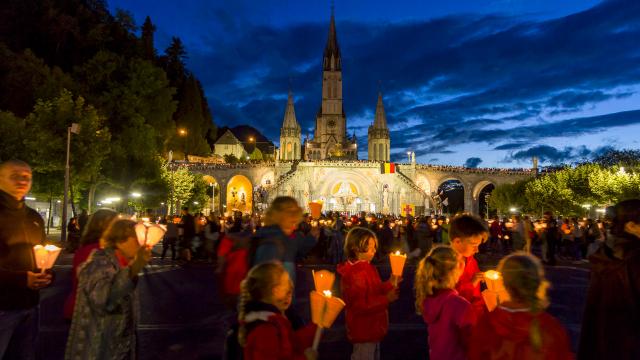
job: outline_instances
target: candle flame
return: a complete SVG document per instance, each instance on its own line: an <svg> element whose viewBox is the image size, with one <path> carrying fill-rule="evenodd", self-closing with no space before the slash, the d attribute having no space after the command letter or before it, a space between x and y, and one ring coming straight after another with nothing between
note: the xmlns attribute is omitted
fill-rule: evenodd
<svg viewBox="0 0 640 360"><path fill-rule="evenodd" d="M395 255L399 256L400 255L400 251L399 250L395 252Z"/></svg>
<svg viewBox="0 0 640 360"><path fill-rule="evenodd" d="M323 292L324 296L328 297L332 297L332 292L329 290L324 290Z"/></svg>
<svg viewBox="0 0 640 360"><path fill-rule="evenodd" d="M485 277L491 280L498 280L500 277L500 273L494 270L490 270L485 272Z"/></svg>

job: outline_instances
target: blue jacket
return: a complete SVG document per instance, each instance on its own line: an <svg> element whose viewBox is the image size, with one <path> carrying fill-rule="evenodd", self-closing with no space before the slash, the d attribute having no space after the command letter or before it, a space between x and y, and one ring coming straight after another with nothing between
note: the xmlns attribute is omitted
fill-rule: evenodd
<svg viewBox="0 0 640 360"><path fill-rule="evenodd" d="M271 225L260 228L256 233L254 238L257 243L254 257L251 266L272 261L281 261L295 284L295 263L296 259L302 258L312 249L317 240L311 235L303 235L297 232L291 237L286 236L279 226L275 225Z"/></svg>

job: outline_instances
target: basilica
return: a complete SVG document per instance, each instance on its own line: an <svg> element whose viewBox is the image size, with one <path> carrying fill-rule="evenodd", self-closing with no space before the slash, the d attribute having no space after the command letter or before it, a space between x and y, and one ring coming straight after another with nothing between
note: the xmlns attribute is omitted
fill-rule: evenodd
<svg viewBox="0 0 640 360"><path fill-rule="evenodd" d="M343 103L342 61L334 17L332 12L328 36L322 59L322 99L317 113L313 138L301 141L301 128L296 118L293 99L290 91L281 130L279 160L358 160L358 146L355 134L349 137L347 131L347 120ZM368 160L377 161L390 161L390 138L381 94L379 94L374 121L368 132Z"/></svg>
<svg viewBox="0 0 640 360"><path fill-rule="evenodd" d="M351 214L361 212L410 215L437 213L438 200L435 195L442 184L452 180L458 181L464 191L464 211L478 214L487 189L505 183L510 183L532 176L534 172L521 170L469 169L457 167L417 164L414 155L404 164L390 163L390 136L382 96L378 94L375 115L368 130L368 156L366 160L358 159L358 146L356 136L347 134L347 120L343 105L342 60L333 12L329 24L328 38L322 55L322 97L316 116L313 137L302 139L301 127L296 118L293 94L289 93L280 134L280 147L275 154L273 162L234 164L191 164L191 170L202 174L212 188L221 190L211 203L212 210L227 213L238 211L247 213L263 211L274 197L284 195L294 197L308 211L310 202L322 202L324 211L338 211ZM222 146L233 146L225 142Z"/></svg>

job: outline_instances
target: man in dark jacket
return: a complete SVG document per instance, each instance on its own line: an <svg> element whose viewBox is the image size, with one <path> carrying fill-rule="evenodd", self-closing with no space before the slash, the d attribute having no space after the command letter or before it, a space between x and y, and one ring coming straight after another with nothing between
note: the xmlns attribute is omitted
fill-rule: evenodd
<svg viewBox="0 0 640 360"><path fill-rule="evenodd" d="M178 227L182 229L182 237L180 243L181 253L184 260L189 261L191 260L191 250L194 238L196 234L195 224L195 220L194 216L189 213L189 208L185 206L182 209L182 215L181 222Z"/></svg>
<svg viewBox="0 0 640 360"><path fill-rule="evenodd" d="M588 259L592 265L591 276L585 307L577 359L584 360L614 359L619 360L640 359L640 199L622 201L615 206L615 213L611 227L611 235L613 239L613 249L604 244Z"/></svg>
<svg viewBox="0 0 640 360"><path fill-rule="evenodd" d="M51 284L51 275L38 272L33 255L33 246L45 241L44 222L37 212L25 205L24 198L31 188L32 176L30 166L22 161L12 160L0 164L0 359L34 359L38 329L38 316L39 290Z"/></svg>

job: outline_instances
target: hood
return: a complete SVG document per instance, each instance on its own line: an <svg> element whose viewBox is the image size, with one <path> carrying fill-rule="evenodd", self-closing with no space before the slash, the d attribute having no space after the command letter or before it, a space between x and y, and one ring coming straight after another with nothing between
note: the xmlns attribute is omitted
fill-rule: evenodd
<svg viewBox="0 0 640 360"><path fill-rule="evenodd" d="M245 318L244 322L247 324L257 321L268 321L269 318L279 313L279 310L273 305L262 302L254 301L250 301L245 306Z"/></svg>
<svg viewBox="0 0 640 360"><path fill-rule="evenodd" d="M436 295L428 297L423 301L423 317L425 321L429 324L436 322L439 318L442 312L445 303L451 298L458 294L456 290L451 289L447 289L438 291Z"/></svg>
<svg viewBox="0 0 640 360"><path fill-rule="evenodd" d="M605 244L601 245L599 249L595 253L588 258L592 266L592 272L598 273L611 271L615 268L625 265L625 261L630 257L640 256L640 241L636 241L624 238L616 237L614 239L615 249L610 248Z"/></svg>
<svg viewBox="0 0 640 360"><path fill-rule="evenodd" d="M359 260L354 262L348 260L348 261L338 265L337 268L337 272L343 277L355 271L357 271L368 264L369 263L363 260Z"/></svg>
<svg viewBox="0 0 640 360"><path fill-rule="evenodd" d="M506 309L503 307L499 307L489 314L489 321L497 334L502 337L517 342L529 340L531 324L534 317L529 311L515 311Z"/></svg>

